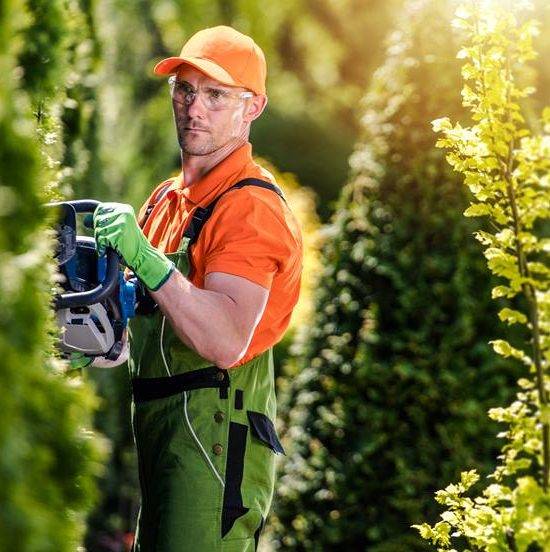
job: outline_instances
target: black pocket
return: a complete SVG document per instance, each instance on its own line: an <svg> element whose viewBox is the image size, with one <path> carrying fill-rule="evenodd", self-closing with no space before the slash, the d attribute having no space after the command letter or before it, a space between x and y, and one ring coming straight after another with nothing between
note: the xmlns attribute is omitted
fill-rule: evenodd
<svg viewBox="0 0 550 552"><path fill-rule="evenodd" d="M222 538L230 531L236 520L245 515L250 510L243 505L241 487L244 469L244 461L248 426L230 421L227 456L225 485L223 501L221 534Z"/></svg>
<svg viewBox="0 0 550 552"><path fill-rule="evenodd" d="M252 435L268 446L270 448L276 453L286 454L277 436L273 422L265 415L261 413L252 411L247 411L247 414L251 429Z"/></svg>

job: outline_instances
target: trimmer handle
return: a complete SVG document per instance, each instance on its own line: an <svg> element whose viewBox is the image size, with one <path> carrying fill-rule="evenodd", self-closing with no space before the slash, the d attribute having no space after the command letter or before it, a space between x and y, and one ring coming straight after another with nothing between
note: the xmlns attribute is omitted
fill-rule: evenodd
<svg viewBox="0 0 550 552"><path fill-rule="evenodd" d="M99 201L88 199L82 200L76 200L64 202L72 205L77 213L94 213L95 210L100 203Z"/></svg>
<svg viewBox="0 0 550 552"><path fill-rule="evenodd" d="M82 306L87 306L99 303L111 295L118 284L119 266L120 259L116 251L111 248L107 248L106 253L106 272L104 281L94 288L90 290L82 292L68 292L57 295L55 299L55 308L58 310L64 308L70 308ZM76 213L93 213L101 202L94 200L76 200L49 204L47 206L67 205L71 206Z"/></svg>

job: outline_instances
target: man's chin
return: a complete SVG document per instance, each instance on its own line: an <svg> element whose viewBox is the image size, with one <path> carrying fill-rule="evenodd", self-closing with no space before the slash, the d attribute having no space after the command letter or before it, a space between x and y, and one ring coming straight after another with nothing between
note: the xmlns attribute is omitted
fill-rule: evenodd
<svg viewBox="0 0 550 552"><path fill-rule="evenodd" d="M212 153L213 153L213 151L209 151L199 150L187 148L183 147L185 148L181 148L183 153L187 155L188 156L206 156Z"/></svg>
<svg viewBox="0 0 550 552"><path fill-rule="evenodd" d="M193 144L186 140L180 140L180 147L183 153L190 156L205 156L210 154L214 152L217 148L211 144Z"/></svg>

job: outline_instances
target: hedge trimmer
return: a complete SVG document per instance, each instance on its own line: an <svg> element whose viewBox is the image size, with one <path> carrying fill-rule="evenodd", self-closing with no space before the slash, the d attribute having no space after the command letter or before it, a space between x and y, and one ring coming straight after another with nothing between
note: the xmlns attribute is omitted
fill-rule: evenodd
<svg viewBox="0 0 550 552"><path fill-rule="evenodd" d="M57 250L55 256L62 279L61 286L62 292L56 295L54 305L58 323L62 331L58 345L64 356L68 357L73 353L79 353L91 358L102 357L108 360L116 360L121 353L123 346L123 335L129 319L135 315L137 281L133 279L126 282L118 254L112 248L107 248L104 255L98 255L94 238L85 236L77 235L77 214L92 214L100 203L94 200L78 200L47 204L59 210L56 227L57 237ZM89 226L90 215L83 223Z"/></svg>

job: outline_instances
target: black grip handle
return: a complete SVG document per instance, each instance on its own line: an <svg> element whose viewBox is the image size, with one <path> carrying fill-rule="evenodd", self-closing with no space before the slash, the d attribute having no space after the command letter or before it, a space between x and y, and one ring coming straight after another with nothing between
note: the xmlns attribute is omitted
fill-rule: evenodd
<svg viewBox="0 0 550 552"><path fill-rule="evenodd" d="M84 292L69 292L58 295L55 299L55 308L58 309L92 305L101 302L111 295L118 283L120 259L116 251L111 248L107 248L106 253L106 275L104 281L94 288ZM99 201L88 199L63 202L72 206L77 213L93 213L100 203Z"/></svg>
<svg viewBox="0 0 550 552"><path fill-rule="evenodd" d="M93 213L97 207L100 203L99 201L88 199L84 200L75 200L66 202L74 207L77 213Z"/></svg>
<svg viewBox="0 0 550 552"><path fill-rule="evenodd" d="M86 199L84 200L76 200L56 202L52 202L45 204L45 207L53 207L65 205L69 205L73 207L76 213L93 213L97 207L101 202L96 200Z"/></svg>
<svg viewBox="0 0 550 552"><path fill-rule="evenodd" d="M69 292L58 295L55 299L55 308L58 309L92 305L101 302L112 294L118 282L119 268L119 257L115 250L108 248L106 252L106 258L107 262L106 271L106 276L104 281L93 289L83 292Z"/></svg>

